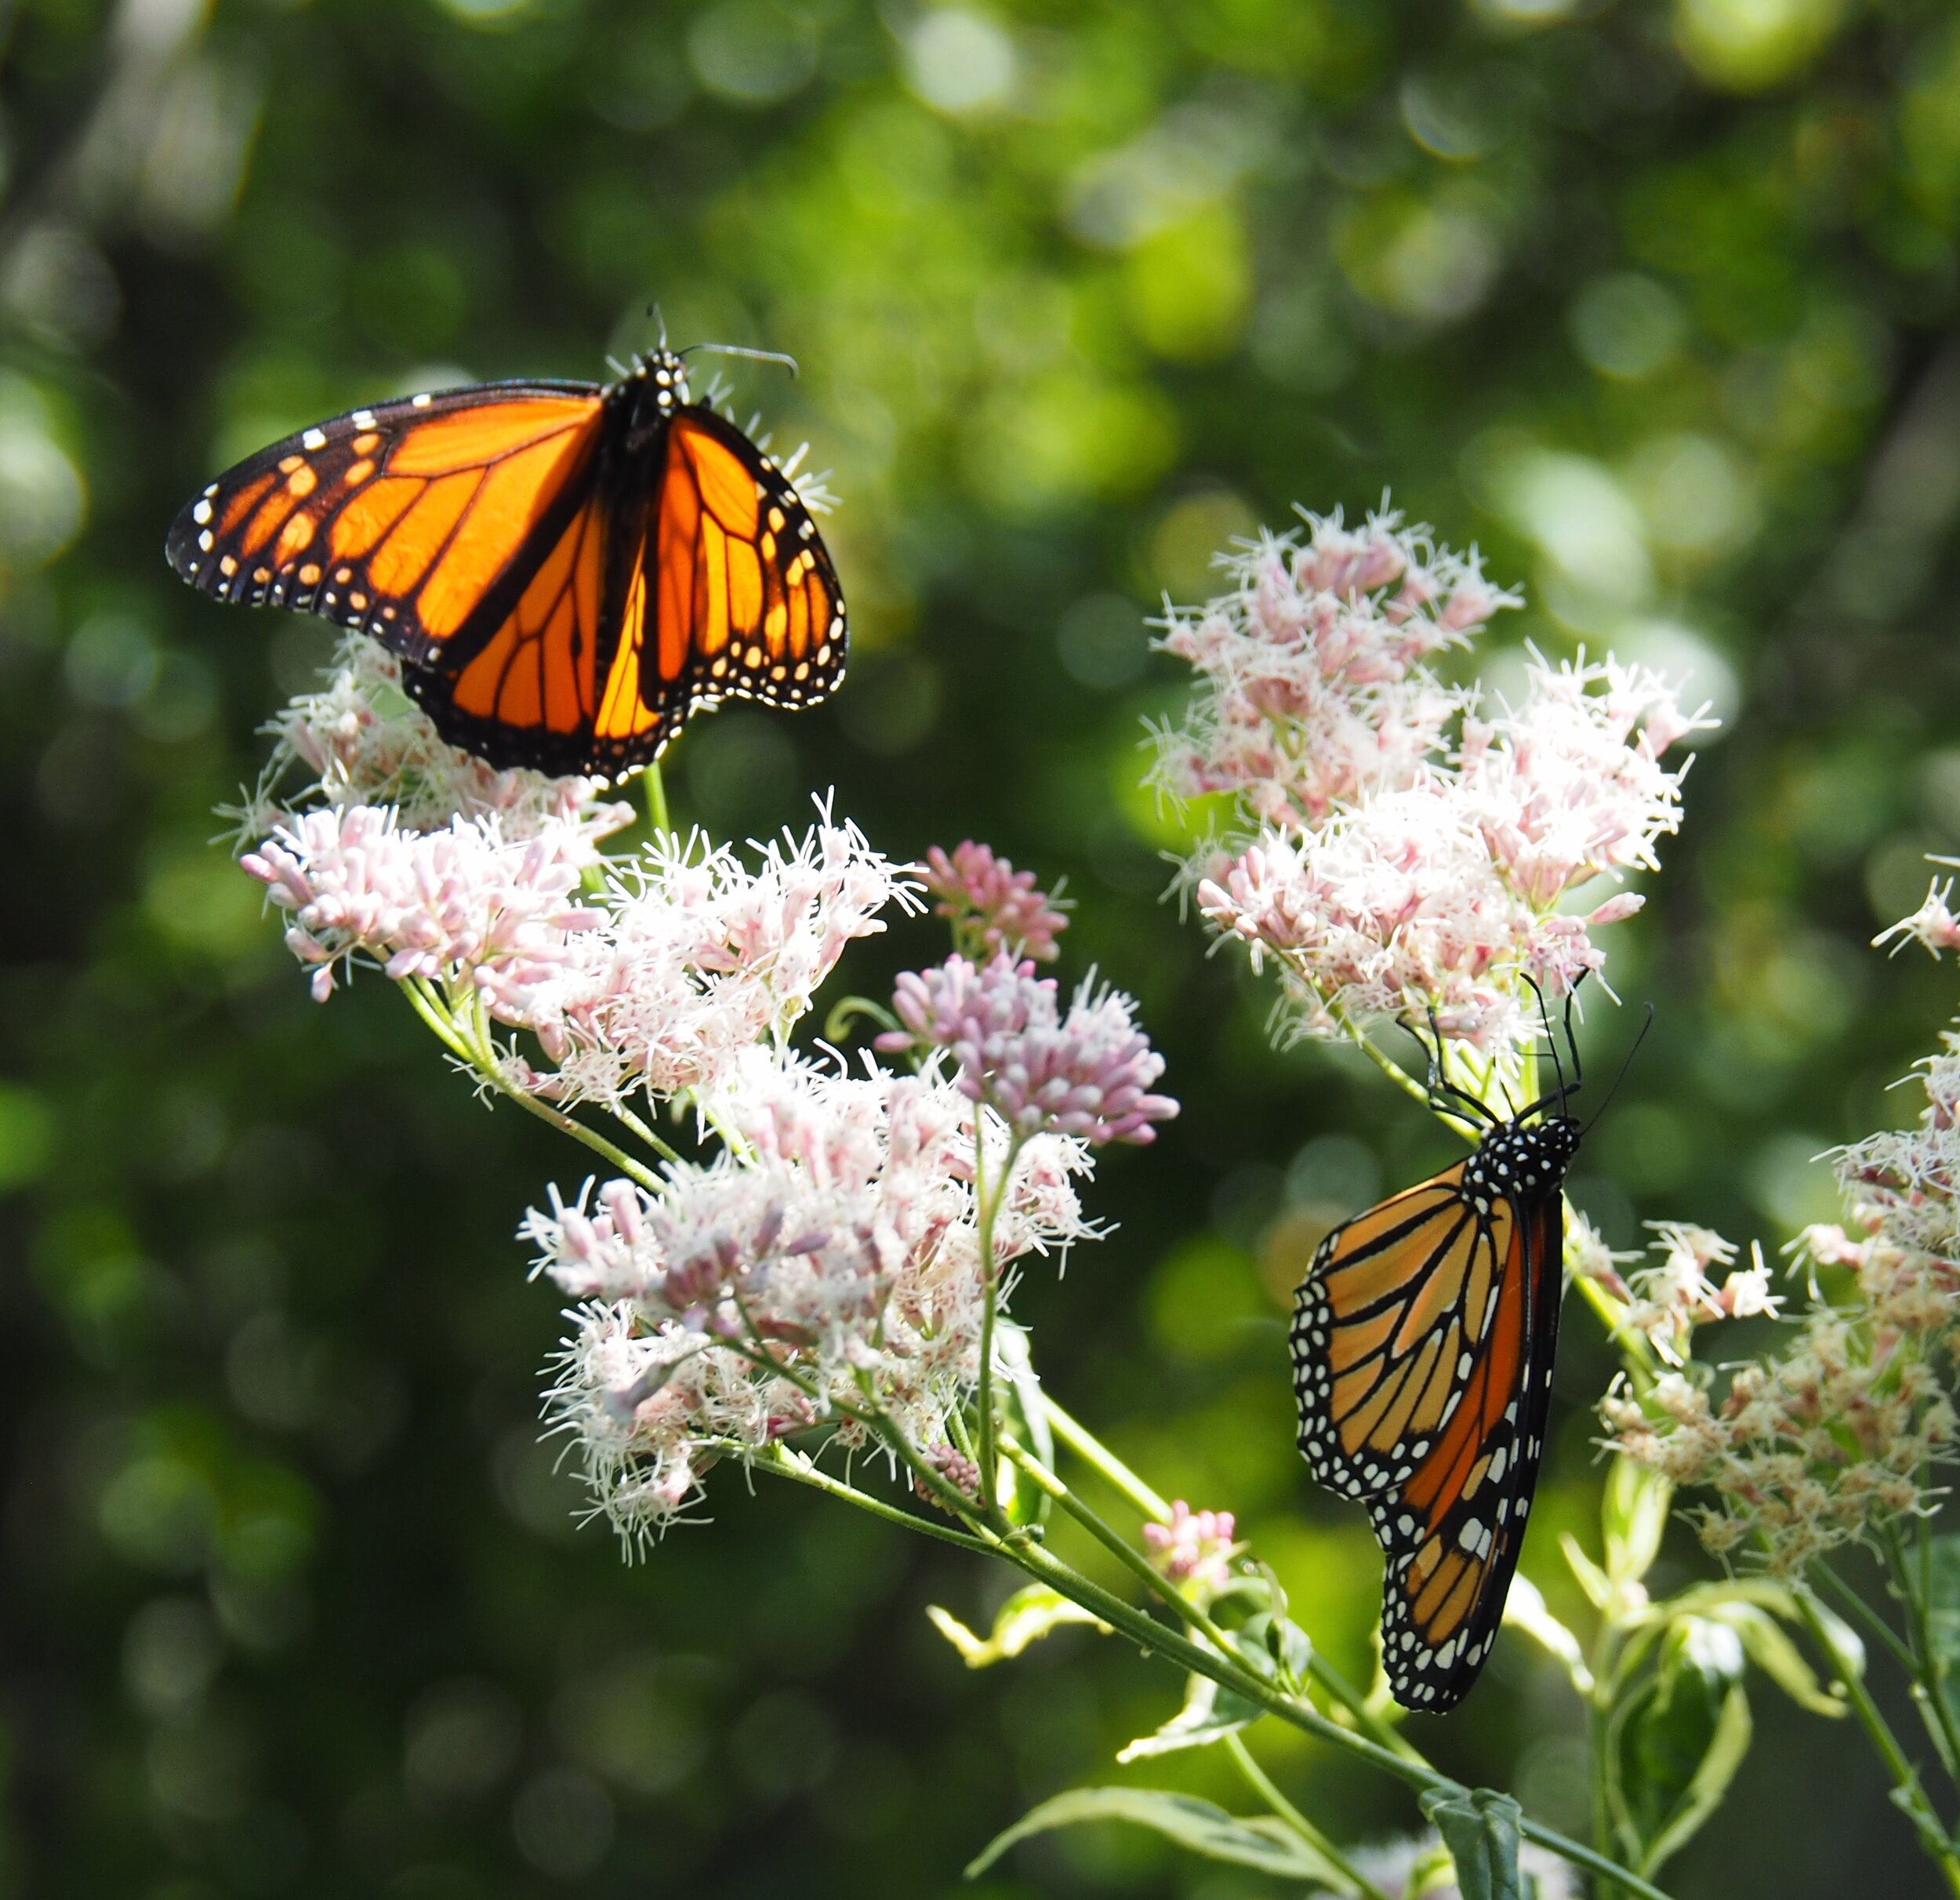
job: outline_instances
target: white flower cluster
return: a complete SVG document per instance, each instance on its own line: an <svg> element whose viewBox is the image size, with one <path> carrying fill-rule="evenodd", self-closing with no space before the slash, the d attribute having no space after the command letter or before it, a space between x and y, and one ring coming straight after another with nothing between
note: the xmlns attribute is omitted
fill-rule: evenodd
<svg viewBox="0 0 1960 1900"><path fill-rule="evenodd" d="M503 809L470 808L477 781L468 769L448 789L464 811L437 829L416 830L396 808L332 801L285 819L241 863L288 916L287 941L323 1001L335 987L335 970L365 958L394 979L419 978L454 992L475 992L493 1023L533 1032L548 1067L511 1055L506 1071L516 1084L556 1102L620 1105L637 1091L661 1099L708 1088L757 1039L785 1034L851 940L882 931L884 907L917 908L916 884L824 810L807 834L764 845L753 869L732 848L663 837L599 881L600 841L628 809L595 804L587 780L539 781L557 795L521 786ZM427 724L412 707L399 724ZM417 796L436 796L425 775Z"/></svg>
<svg viewBox="0 0 1960 1900"><path fill-rule="evenodd" d="M631 1540L656 1535L695 1495L702 1470L719 1455L751 1454L788 1435L828 1424L848 1448L867 1442L854 1411L881 1410L921 1449L944 1445L947 1418L966 1402L978 1379L982 1298L971 1104L935 1070L900 1078L878 1070L855 1077L757 1050L717 1099L717 1114L735 1145L710 1164L673 1164L655 1193L620 1180L528 1218L540 1268L579 1304L550 1404L557 1425L576 1442L597 1506ZM1022 1143L992 1226L995 1273L1087 1234L1073 1181L1089 1166L1081 1143L1044 1133ZM1010 1131L988 1118L989 1169L1006 1166Z"/></svg>
<svg viewBox="0 0 1960 1900"><path fill-rule="evenodd" d="M633 822L631 805L603 797L600 782L582 777L553 778L532 770L497 769L445 741L402 688L401 660L364 634L343 633L318 690L296 696L263 729L276 743L256 790L235 813L244 841L268 835L307 807L387 807L410 831L444 830L456 819L494 819L503 841L527 838L548 827L574 826L589 846Z"/></svg>
<svg viewBox="0 0 1960 1900"><path fill-rule="evenodd" d="M1613 661L1552 665L1533 654L1521 705L1479 718L1472 696L1446 689L1422 663L1440 646L1467 641L1493 610L1515 602L1391 514L1356 532L1311 517L1308 537L1269 538L1237 565L1237 589L1174 627L1165 645L1197 667L1200 682L1185 726L1160 736L1157 783L1175 794L1229 790L1259 832L1209 843L1185 868L1200 910L1217 930L1276 959L1296 1008L1296 1033L1338 1037L1369 1015L1436 1016L1441 1030L1499 1055L1530 1046L1540 1015L1519 999L1525 976L1555 1000L1604 961L1591 932L1636 911L1639 897L1618 892L1579 913L1558 908L1567 894L1599 877L1656 866L1656 841L1679 827L1680 778L1661 756L1708 719L1682 713L1675 690L1649 670Z"/></svg>
<svg viewBox="0 0 1960 1900"><path fill-rule="evenodd" d="M1787 1346L1771 1358L1740 1368L1719 1397L1704 1369L1690 1364L1663 1375L1642 1401L1617 1392L1602 1409L1620 1448L1679 1484L1709 1487L1715 1502L1697 1512L1703 1541L1719 1553L1744 1547L1778 1571L1794 1575L1810 1559L1882 1525L1933 1508L1929 1471L1952 1460L1959 1422L1940 1377L1960 1342L1960 1132L1954 1117L1960 1084L1960 1036L1945 1034L1941 1052L1923 1065L1928 1105L1918 1129L1879 1133L1839 1151L1835 1167L1846 1197L1849 1226L1814 1226L1801 1237L1800 1250L1816 1267L1850 1270L1849 1294L1810 1306ZM1712 1290L1695 1270L1734 1250L1698 1229L1675 1232L1679 1260L1661 1303L1674 1311L1680 1342ZM1715 1299L1736 1313L1774 1309L1759 1275L1732 1274Z"/></svg>

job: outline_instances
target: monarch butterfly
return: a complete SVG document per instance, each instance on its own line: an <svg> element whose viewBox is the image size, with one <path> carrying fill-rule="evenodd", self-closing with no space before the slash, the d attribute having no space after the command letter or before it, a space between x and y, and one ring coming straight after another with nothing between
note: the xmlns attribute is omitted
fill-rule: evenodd
<svg viewBox="0 0 1960 1900"><path fill-rule="evenodd" d="M662 346L612 383L513 380L421 394L348 412L272 445L227 471L182 510L169 534L165 554L182 579L217 599L305 610L376 637L404 659L403 682L446 739L496 765L615 776L655 758L695 707L735 696L797 707L825 699L843 678L847 634L843 598L829 557L789 473L710 405L690 399L683 356Z"/></svg>
<svg viewBox="0 0 1960 1900"><path fill-rule="evenodd" d="M1582 1081L1568 1009L1565 1036L1573 1064L1570 1082L1552 1043L1557 1086L1506 1120L1442 1077L1439 1038L1430 1057L1431 1100L1449 1113L1485 1124L1469 1157L1339 1226L1322 1242L1298 1291L1290 1339L1302 1450L1317 1480L1335 1493L1366 1502L1384 1556L1384 1665L1395 1698L1409 1709L1441 1711L1455 1705L1472 1685L1493 1644L1522 1545L1543 1446L1563 1285L1563 1184L1584 1132L1566 1107Z"/></svg>

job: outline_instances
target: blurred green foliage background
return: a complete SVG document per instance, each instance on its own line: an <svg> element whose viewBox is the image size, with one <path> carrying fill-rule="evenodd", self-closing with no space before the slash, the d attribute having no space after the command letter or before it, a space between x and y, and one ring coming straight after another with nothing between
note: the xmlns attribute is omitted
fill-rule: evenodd
<svg viewBox="0 0 1960 1900"><path fill-rule="evenodd" d="M1685 667L1722 713L1646 915L1611 934L1615 986L1658 1004L1657 1027L1574 1187L1616 1244L1665 1214L1777 1242L1830 1208L1811 1154L1906 1112L1886 1091L1951 1010L1951 972L1867 947L1924 889L1923 852L1960 846L1960 659L1949 606L1960 491L1960 25L1943 0L995 0L942 8L858 0L13 0L0 9L0 757L6 866L0 1040L0 1414L5 1441L0 1685L7 1806L0 1893L55 1897L952 1895L965 1858L1033 1800L1088 1777L1174 1702L1173 1677L1080 1632L975 1676L927 1628L926 1602L981 1620L1008 1582L811 1499L715 1481L713 1517L630 1569L535 1440L537 1376L557 1323L512 1237L523 1207L579 1157L469 1094L379 980L315 1008L210 816L256 768L255 727L325 653L317 623L220 610L169 578L160 542L176 506L222 464L285 430L375 396L494 375L593 375L652 331L793 351L803 376L730 365L735 409L811 447L846 502L829 528L858 643L847 691L799 719L733 709L697 724L673 755L677 809L725 835L800 822L824 787L892 853L984 836L1077 899L1064 976L1094 963L1139 996L1185 1112L1156 1150L1108 1161L1093 1204L1119 1230L1022 1299L1048 1379L1165 1490L1239 1513L1324 1644L1364 1670L1378 1567L1360 1515L1314 1492L1294 1451L1280 1316L1326 1226L1448 1150L1359 1063L1268 1045L1269 995L1160 900L1171 830L1138 790L1142 725L1182 691L1145 616L1207 592L1212 550L1290 507L1399 504L1530 591L1513 635ZM1766 1697L1736 1804L1670 1872L1682 1896L1931 1891L1879 1782L1846 1731ZM1555 1673L1508 1637L1465 1710L1417 1726L1444 1766L1584 1829L1581 1713ZM1020 1849L985 1895L1256 1896L1275 1890L1103 1829ZM1596 1535L1591 1411L1610 1361L1575 1310L1558 1375L1562 1419L1525 1567L1577 1621L1555 1534ZM1401 1793L1279 1736L1274 1771L1343 1839L1411 1826ZM924 924L869 946L848 973L864 988L939 948ZM1595 1007L1593 1048L1617 1052L1631 1019ZM1657 1582L1704 1562L1683 1538Z"/></svg>

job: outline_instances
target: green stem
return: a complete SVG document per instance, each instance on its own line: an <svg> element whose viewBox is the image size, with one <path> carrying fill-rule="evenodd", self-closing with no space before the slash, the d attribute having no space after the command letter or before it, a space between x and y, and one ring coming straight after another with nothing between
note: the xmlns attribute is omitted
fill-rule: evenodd
<svg viewBox="0 0 1960 1900"><path fill-rule="evenodd" d="M1341 1004L1330 1002L1327 1004L1330 1015L1367 1057L1396 1086L1425 1108L1432 1107L1426 1087L1414 1078L1379 1048Z"/></svg>
<svg viewBox="0 0 1960 1900"><path fill-rule="evenodd" d="M657 760L647 765L641 776L649 826L656 840L673 835L660 765Z"/></svg>
<svg viewBox="0 0 1960 1900"><path fill-rule="evenodd" d="M943 1526L900 1509L821 1471L805 1457L779 1446L752 1458L753 1468L836 1497L887 1522L974 1553L992 1554L994 1545L948 1526Z"/></svg>
<svg viewBox="0 0 1960 1900"><path fill-rule="evenodd" d="M997 1484L993 1368L993 1346L999 1301L998 1276L994 1256L993 1234L998 1204L1011 1181L1021 1139L1018 1132L1011 1132L999 1183L989 1194L985 1177L985 1109L983 1103L975 1104L975 1191L978 1230L977 1244L983 1290L983 1307L976 1404L978 1457L982 1494L990 1508L994 1505Z"/></svg>
<svg viewBox="0 0 1960 1900"><path fill-rule="evenodd" d="M1929 1592L1917 1586L1895 1520L1883 1526L1881 1539L1908 1620L1913 1698L1949 1780L1960 1783L1960 1740L1943 1678L1945 1673L1931 1627Z"/></svg>
<svg viewBox="0 0 1960 1900"><path fill-rule="evenodd" d="M1075 1419L1044 1393L1042 1403L1056 1437L1112 1486L1145 1517L1160 1523L1167 1523L1173 1515L1170 1506L1151 1487ZM1334 1701L1345 1709L1359 1728L1385 1747L1419 1761L1423 1758L1398 1732L1367 1706L1367 1698L1315 1649L1308 1673ZM1129 1562L1131 1547L1122 1542L1122 1553ZM1079 1499L1069 1507L1073 1513L1079 1506Z"/></svg>
<svg viewBox="0 0 1960 1900"><path fill-rule="evenodd" d="M1229 1688L1293 1726L1388 1773L1405 1783L1423 1791L1461 1792L1461 1786L1424 1764L1369 1740L1324 1715L1310 1702L1280 1691L1243 1666L1237 1666L1103 1589L1036 1544L1018 1539L1003 1540L1001 1553L1034 1578L1054 1588L1137 1643L1143 1649ZM1523 1836L1593 1873L1617 1880L1638 1900L1669 1900L1665 1892L1594 1850L1528 1818L1522 1824Z"/></svg>
<svg viewBox="0 0 1960 1900"><path fill-rule="evenodd" d="M1173 1514L1171 1506L1140 1477L1048 1395L1044 1387L1042 1396L1043 1408L1056 1437L1127 1499L1142 1515L1160 1523L1169 1523Z"/></svg>
<svg viewBox="0 0 1960 1900"><path fill-rule="evenodd" d="M401 986L421 1015L443 1041L500 1095L564 1134L571 1135L650 1192L661 1185L652 1170L588 1126L509 1082L496 1059L480 994L470 1000L472 1021L466 1032L455 1008L445 1012L434 1002L419 979L412 979Z"/></svg>
<svg viewBox="0 0 1960 1900"><path fill-rule="evenodd" d="M1825 1584L1841 1608L1862 1625L1867 1634L1875 1639L1908 1676L1914 1673L1917 1666L1914 1655L1878 1612L1821 1558L1813 1558L1807 1574Z"/></svg>
<svg viewBox="0 0 1960 1900"><path fill-rule="evenodd" d="M678 1162L683 1158L678 1151L662 1138L655 1128L637 1113L621 1104L613 1107L608 1111L641 1141L668 1161Z"/></svg>
<svg viewBox="0 0 1960 1900"><path fill-rule="evenodd" d="M1792 1593L1812 1637L1831 1665L1837 1680L1893 1779L1896 1800L1912 1822L1926 1851L1939 1865L1951 1893L1960 1897L1960 1856L1928 1802L1917 1771L1865 1687L1860 1674L1842 1666L1816 1600L1807 1585L1798 1584Z"/></svg>
<svg viewBox="0 0 1960 1900"><path fill-rule="evenodd" d="M1334 1868L1352 1884L1360 1900L1391 1900L1386 1892L1359 1871L1333 1842L1288 1800L1259 1765L1240 1734L1226 1735L1223 1744L1248 1784L1281 1820Z"/></svg>

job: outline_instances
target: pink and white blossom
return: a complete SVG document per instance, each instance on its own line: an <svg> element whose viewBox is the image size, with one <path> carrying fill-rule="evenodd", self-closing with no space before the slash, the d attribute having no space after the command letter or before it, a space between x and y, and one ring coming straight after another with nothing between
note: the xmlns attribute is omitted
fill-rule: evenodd
<svg viewBox="0 0 1960 1900"><path fill-rule="evenodd" d="M526 1226L542 1270L579 1303L552 1401L556 1418L579 1446L599 1506L630 1536L656 1533L688 1500L705 1462L724 1452L751 1453L820 1422L837 1422L848 1443L864 1442L851 1411L877 1405L921 1448L947 1443L947 1417L965 1404L977 1382L983 1302L971 1105L938 1074L854 1076L757 1054L718 1099L735 1144L710 1164L673 1163L655 1192L619 1180L531 1215ZM996 1274L1087 1233L1072 1183L1087 1165L1079 1143L1047 1134L1023 1146L993 1227ZM996 1168L1007 1164L1008 1132L989 1117L985 1132Z"/></svg>
<svg viewBox="0 0 1960 1900"><path fill-rule="evenodd" d="M588 862L586 834L572 825L550 824L528 837L505 840L496 818L454 819L447 828L423 834L402 828L394 811L328 806L299 816L241 859L242 869L266 885L273 903L289 915L286 944L314 972L313 994L322 1001L334 986L334 968L361 954L381 965L388 976L472 983L499 1017L521 1015L542 986L568 965L575 941L601 928L605 917L580 899L581 876Z"/></svg>
<svg viewBox="0 0 1960 1900"><path fill-rule="evenodd" d="M971 1100L988 1103L1024 1135L1047 1129L1080 1137L1097 1146L1114 1141L1145 1144L1155 1139L1154 1124L1175 1116L1177 1103L1151 1091L1165 1066L1135 1023L1131 998L1084 983L1063 1015L1054 979L1036 978L1032 961L1016 962L1004 952L978 968L956 954L933 969L901 973L894 994L893 1010L904 1027L877 1039L882 1051L945 1049L956 1066L959 1087Z"/></svg>
<svg viewBox="0 0 1960 1900"><path fill-rule="evenodd" d="M1050 962L1059 954L1057 938L1069 919L1047 893L1038 888L1034 873L1019 870L985 845L967 840L949 853L936 845L929 848L920 877L925 891L937 900L935 912L953 924L956 946L979 961L1006 950L1016 957Z"/></svg>
<svg viewBox="0 0 1960 1900"><path fill-rule="evenodd" d="M549 827L574 826L590 847L633 823L631 805L604 797L604 781L590 777L553 777L532 770L496 768L443 739L428 717L403 691L401 660L365 634L343 633L318 689L297 696L263 729L276 743L257 789L237 812L243 842L263 837L307 806L387 807L408 831L441 830L456 819L495 818L504 840L523 839Z"/></svg>
<svg viewBox="0 0 1960 1900"><path fill-rule="evenodd" d="M1235 1541L1236 1520L1232 1512L1192 1511L1183 1499L1174 1501L1169 1524L1145 1523L1142 1533L1153 1564L1168 1581L1206 1602L1225 1587L1231 1579L1231 1562L1246 1546Z"/></svg>
<svg viewBox="0 0 1960 1900"><path fill-rule="evenodd" d="M1680 773L1659 763L1660 749L1704 720L1683 718L1671 690L1653 674L1614 663L1554 667L1534 658L1523 705L1486 721L1468 719L1454 753L1420 766L1406 783L1330 806L1315 824L1267 829L1232 853L1211 849L1192 870L1197 909L1215 928L1279 963L1295 1005L1294 1034L1340 1037L1374 1015L1436 1016L1442 1032L1497 1054L1529 1046L1540 1026L1537 1004L1520 994L1525 977L1556 1000L1605 961L1592 932L1635 913L1639 894L1620 891L1578 911L1559 908L1565 897L1596 878L1655 864L1655 841L1678 827Z"/></svg>
<svg viewBox="0 0 1960 1900"><path fill-rule="evenodd" d="M1161 647L1195 667L1199 680L1183 724L1159 731L1153 783L1176 799L1218 793L1232 794L1252 823L1285 828L1318 823L1334 805L1411 783L1468 700L1421 663L1441 649L1464 644L1495 612L1519 602L1484 579L1475 554L1461 558L1432 543L1427 528L1404 526L1399 514L1385 511L1350 530L1338 510L1328 518L1305 515L1305 532L1271 535L1221 560L1233 585L1203 609L1172 613Z"/></svg>

